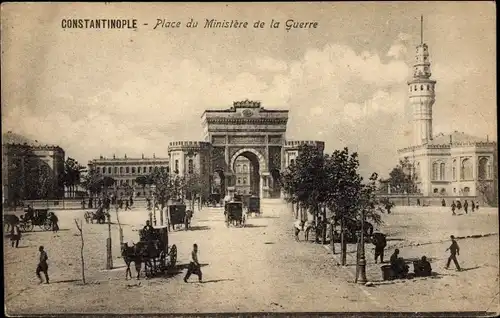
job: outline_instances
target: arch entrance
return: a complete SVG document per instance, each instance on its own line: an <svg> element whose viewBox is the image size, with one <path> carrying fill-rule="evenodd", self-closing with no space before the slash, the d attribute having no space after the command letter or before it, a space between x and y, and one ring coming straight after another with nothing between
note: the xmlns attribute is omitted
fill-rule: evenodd
<svg viewBox="0 0 500 318"><path fill-rule="evenodd" d="M267 165L263 156L259 151L249 148L243 148L236 152L231 158L229 166L234 177L230 186L234 187L236 193L243 194L250 194L262 197L265 183L265 175L264 173L267 169Z"/></svg>

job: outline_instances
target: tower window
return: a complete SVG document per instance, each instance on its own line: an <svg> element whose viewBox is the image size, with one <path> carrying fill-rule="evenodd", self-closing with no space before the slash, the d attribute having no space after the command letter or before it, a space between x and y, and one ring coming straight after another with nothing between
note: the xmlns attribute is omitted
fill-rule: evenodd
<svg viewBox="0 0 500 318"><path fill-rule="evenodd" d="M421 85L420 88L421 92L423 89L423 85Z"/></svg>
<svg viewBox="0 0 500 318"><path fill-rule="evenodd" d="M412 87L410 85L410 92L412 92Z"/></svg>
<svg viewBox="0 0 500 318"><path fill-rule="evenodd" d="M417 86L415 84L414 89L416 92L417 90Z"/></svg>
<svg viewBox="0 0 500 318"><path fill-rule="evenodd" d="M428 84L427 86L427 90L429 91L430 90L430 86Z"/></svg>

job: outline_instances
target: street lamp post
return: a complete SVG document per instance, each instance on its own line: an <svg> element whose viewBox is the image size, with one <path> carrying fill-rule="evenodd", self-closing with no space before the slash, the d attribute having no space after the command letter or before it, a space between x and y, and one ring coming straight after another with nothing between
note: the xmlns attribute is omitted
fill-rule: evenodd
<svg viewBox="0 0 500 318"><path fill-rule="evenodd" d="M365 213L364 209L362 209L361 226L360 243L359 241L358 248L358 260L356 280L355 282L358 283L362 284L366 284L367 280L366 275L366 261L365 257L364 238L364 231Z"/></svg>

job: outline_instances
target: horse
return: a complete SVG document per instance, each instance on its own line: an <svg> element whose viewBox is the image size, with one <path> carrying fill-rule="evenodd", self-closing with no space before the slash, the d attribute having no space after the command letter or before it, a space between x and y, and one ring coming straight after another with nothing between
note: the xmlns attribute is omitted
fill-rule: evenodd
<svg viewBox="0 0 500 318"><path fill-rule="evenodd" d="M126 270L126 280L128 280L128 277L132 278L130 266L133 261L134 263L137 274L136 279L139 280L140 278L140 274L142 266L142 261L143 251L136 245L130 246L129 247L127 243L123 243L121 250L121 255L127 267Z"/></svg>
<svg viewBox="0 0 500 318"><path fill-rule="evenodd" d="M20 222L20 221L19 217L13 214L5 214L4 217L4 224L7 225L6 231L8 232L12 227Z"/></svg>
<svg viewBox="0 0 500 318"><path fill-rule="evenodd" d="M84 215L85 220L87 224L90 223L94 224L93 223L93 219L94 217L93 212L87 211L86 211Z"/></svg>

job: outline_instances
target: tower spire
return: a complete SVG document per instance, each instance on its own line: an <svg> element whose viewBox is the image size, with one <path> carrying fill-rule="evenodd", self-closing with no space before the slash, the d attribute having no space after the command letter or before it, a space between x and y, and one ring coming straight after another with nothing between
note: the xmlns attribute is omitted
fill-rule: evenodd
<svg viewBox="0 0 500 318"><path fill-rule="evenodd" d="M421 15L421 44L423 44L423 15Z"/></svg>

